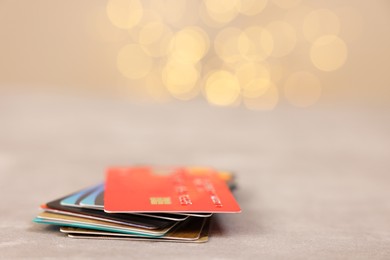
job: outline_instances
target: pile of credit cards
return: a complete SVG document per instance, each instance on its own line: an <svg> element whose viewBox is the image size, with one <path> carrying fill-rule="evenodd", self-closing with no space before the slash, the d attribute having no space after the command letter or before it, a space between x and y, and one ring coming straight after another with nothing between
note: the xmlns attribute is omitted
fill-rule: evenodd
<svg viewBox="0 0 390 260"><path fill-rule="evenodd" d="M230 191L235 187L234 176L228 172L221 172L210 168L188 167L158 168L141 166L143 167L116 167L107 169L105 182L85 189L41 205L42 212L33 220L38 223L60 226L60 231L73 238L124 240L171 241L180 242L193 242L198 243L208 241L208 236L211 216L216 213L239 213L241 209Z"/></svg>

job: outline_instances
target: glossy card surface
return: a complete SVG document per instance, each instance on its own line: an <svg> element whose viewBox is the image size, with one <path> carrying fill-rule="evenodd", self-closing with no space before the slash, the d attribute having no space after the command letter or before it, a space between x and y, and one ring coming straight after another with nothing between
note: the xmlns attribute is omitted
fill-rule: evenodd
<svg viewBox="0 0 390 260"><path fill-rule="evenodd" d="M195 213L199 212L206 213L237 213L241 211L239 206L226 184L213 169L205 169L195 173L185 168L174 168L169 171L162 174L149 167L132 167L130 168L110 168L106 175L106 180L104 202L104 208L106 212L114 213L125 212L174 212Z"/></svg>

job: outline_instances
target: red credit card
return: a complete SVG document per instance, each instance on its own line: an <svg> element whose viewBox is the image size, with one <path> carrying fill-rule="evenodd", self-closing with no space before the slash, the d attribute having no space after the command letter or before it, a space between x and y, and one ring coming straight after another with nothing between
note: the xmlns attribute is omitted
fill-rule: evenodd
<svg viewBox="0 0 390 260"><path fill-rule="evenodd" d="M151 167L131 167L129 168L110 168L106 175L104 202L104 210L109 213L156 212L217 213L237 213L241 211L239 206L226 184L218 175L216 171L206 168L199 170L194 170L190 168L175 168L162 172Z"/></svg>

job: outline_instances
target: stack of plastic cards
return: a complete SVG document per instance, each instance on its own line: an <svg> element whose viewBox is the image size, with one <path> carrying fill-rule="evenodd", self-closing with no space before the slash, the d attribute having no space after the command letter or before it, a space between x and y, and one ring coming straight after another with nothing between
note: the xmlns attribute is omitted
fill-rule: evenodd
<svg viewBox="0 0 390 260"><path fill-rule="evenodd" d="M235 185L234 175L227 172L218 172L209 168L180 167L164 169L149 167L117 167L108 169L105 182L95 186L87 188L64 197L41 205L42 212L33 220L38 223L60 226L60 231L72 238L123 240L170 241L179 242L207 242L211 216L215 213L237 213L241 211L231 192Z"/></svg>

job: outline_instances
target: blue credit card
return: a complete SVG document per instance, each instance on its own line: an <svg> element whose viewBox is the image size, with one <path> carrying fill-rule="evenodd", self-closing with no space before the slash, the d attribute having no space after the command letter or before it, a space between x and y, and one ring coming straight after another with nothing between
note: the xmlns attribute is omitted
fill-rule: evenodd
<svg viewBox="0 0 390 260"><path fill-rule="evenodd" d="M100 209L104 209L104 205L99 205L99 204L96 199L104 193L104 184L101 184L90 193L81 200L79 204L80 205L83 207L89 208Z"/></svg>
<svg viewBox="0 0 390 260"><path fill-rule="evenodd" d="M104 184L100 184L89 188L84 189L67 197L60 201L61 205L66 206L80 207L80 201L81 201L96 189L100 187L103 187L104 190Z"/></svg>

